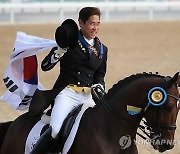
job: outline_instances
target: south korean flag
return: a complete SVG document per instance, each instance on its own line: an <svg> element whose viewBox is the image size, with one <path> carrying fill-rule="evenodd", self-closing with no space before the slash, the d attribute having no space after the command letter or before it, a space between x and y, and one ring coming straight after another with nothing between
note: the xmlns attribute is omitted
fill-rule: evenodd
<svg viewBox="0 0 180 154"><path fill-rule="evenodd" d="M39 89L43 89L43 87L38 81L38 64L36 54L42 52L58 45L56 43L55 41L30 35L28 35L22 32L17 32L16 41L15 39L14 49L12 53L11 54L10 61L5 71L5 73L3 79L4 83L7 88L7 90L1 98L1 99L9 104L15 109L20 110L24 110L28 108L30 104L32 96L37 88Z"/></svg>

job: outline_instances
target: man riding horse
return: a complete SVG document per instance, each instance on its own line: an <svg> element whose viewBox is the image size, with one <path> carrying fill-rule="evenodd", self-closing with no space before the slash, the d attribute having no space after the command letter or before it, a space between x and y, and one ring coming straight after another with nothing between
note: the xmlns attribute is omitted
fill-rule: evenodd
<svg viewBox="0 0 180 154"><path fill-rule="evenodd" d="M107 51L108 50L106 46L102 44L100 40L96 36L99 30L100 22L100 16L101 14L99 9L94 7L85 7L80 10L79 15L79 22L80 30L78 30L78 27L74 21L70 19L65 20L60 27L57 28L55 35L56 40L58 47L52 48L49 54L45 58L42 62L41 67L43 71L48 71L54 67L60 61L60 74L53 88L54 89L59 88L62 90L56 95L52 110L50 122L50 126L39 139L32 152L32 154L42 154L51 146L53 142L60 130L64 120L72 109L78 106L83 103L88 102L95 106L91 93L91 87L99 86L105 89L105 84L104 79L106 71Z"/></svg>

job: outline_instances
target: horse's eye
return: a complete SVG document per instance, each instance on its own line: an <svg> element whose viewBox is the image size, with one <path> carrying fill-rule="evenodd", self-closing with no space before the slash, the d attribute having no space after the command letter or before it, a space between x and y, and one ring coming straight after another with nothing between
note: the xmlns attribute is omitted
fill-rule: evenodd
<svg viewBox="0 0 180 154"><path fill-rule="evenodd" d="M164 109L169 112L171 111L173 107L169 105L167 106L168 105L164 106Z"/></svg>

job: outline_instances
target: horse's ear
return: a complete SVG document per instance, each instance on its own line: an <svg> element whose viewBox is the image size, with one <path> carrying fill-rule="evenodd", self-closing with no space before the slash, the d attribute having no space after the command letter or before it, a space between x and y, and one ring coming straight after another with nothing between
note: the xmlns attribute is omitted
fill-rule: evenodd
<svg viewBox="0 0 180 154"><path fill-rule="evenodd" d="M179 86L180 84L180 78L179 74L180 72L178 72L172 77L174 78L171 78L168 82L167 80L166 87L169 88L174 84L177 86Z"/></svg>

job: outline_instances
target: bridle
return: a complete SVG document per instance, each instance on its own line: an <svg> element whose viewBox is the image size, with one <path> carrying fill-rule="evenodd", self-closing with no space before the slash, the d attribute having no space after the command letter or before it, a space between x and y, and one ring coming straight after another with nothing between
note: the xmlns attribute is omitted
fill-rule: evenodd
<svg viewBox="0 0 180 154"><path fill-rule="evenodd" d="M176 124L165 124L159 123L161 122L157 119L161 116L159 116L160 110L162 108L157 108L156 115L156 122L152 123L147 122L144 120L143 119L144 125L145 126L139 125L139 129L151 139L154 135L155 133L159 135L160 137L161 135L161 130L166 130L175 131L177 127ZM163 93L164 97L163 103L162 101L159 106L157 103L157 105L153 103L151 103L152 105L160 107L161 106L165 103L166 103L167 99L167 97L171 97L177 100L177 102L180 101L180 94L177 96L175 96L166 92L164 89L166 89L166 84L164 84L172 78L169 77L165 77L163 80L162 87L164 88L159 87L157 88L155 87L151 89L147 95L152 94L153 93L150 93L152 89L152 92L157 89L161 91ZM145 138L143 135L137 132L137 133L140 137ZM144 110L146 110L149 105L149 102L148 104L145 108ZM151 100L148 95L148 101L149 100L150 102ZM176 84L177 88L179 87L178 83L177 85ZM151 132L148 135L147 131Z"/></svg>
<svg viewBox="0 0 180 154"><path fill-rule="evenodd" d="M161 134L161 130L166 130L175 131L177 127L176 124L170 124L172 125L166 124L161 124L158 119L159 115L159 113L160 113L158 109L157 108L156 122L152 123L148 123L147 121L143 120L141 121L143 121L143 125L141 125L140 123L139 128L147 137L146 137L140 133L138 131L137 134L138 135L142 138L146 140L149 139L153 139L156 133L160 138ZM179 96L175 96L167 93L167 96L171 97L177 100L178 101L180 101L180 97Z"/></svg>
<svg viewBox="0 0 180 154"><path fill-rule="evenodd" d="M166 94L169 96L177 100L178 101L180 101L180 96L175 96L170 94Z"/></svg>

